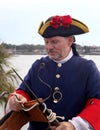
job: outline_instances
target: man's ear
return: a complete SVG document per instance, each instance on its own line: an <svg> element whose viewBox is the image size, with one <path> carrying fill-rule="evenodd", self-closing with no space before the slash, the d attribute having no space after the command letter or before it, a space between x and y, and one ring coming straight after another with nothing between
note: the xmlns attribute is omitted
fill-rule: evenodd
<svg viewBox="0 0 100 130"><path fill-rule="evenodd" d="M74 36L70 36L68 37L69 41L69 44L67 44L71 47L74 41Z"/></svg>

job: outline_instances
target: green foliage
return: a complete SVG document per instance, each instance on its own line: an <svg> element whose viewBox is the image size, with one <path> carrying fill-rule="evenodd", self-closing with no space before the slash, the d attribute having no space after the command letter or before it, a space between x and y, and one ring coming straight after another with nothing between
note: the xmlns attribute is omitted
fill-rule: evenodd
<svg viewBox="0 0 100 130"><path fill-rule="evenodd" d="M16 84L14 83L18 83L17 80L16 76L10 66L10 62L9 64L8 60L10 57L10 53L9 55L7 51L1 44L0 47L0 94L2 94L2 92L6 91L10 93L14 91L15 89L14 85ZM8 95L5 96L1 98L0 99L0 104L5 103L6 104L8 99Z"/></svg>

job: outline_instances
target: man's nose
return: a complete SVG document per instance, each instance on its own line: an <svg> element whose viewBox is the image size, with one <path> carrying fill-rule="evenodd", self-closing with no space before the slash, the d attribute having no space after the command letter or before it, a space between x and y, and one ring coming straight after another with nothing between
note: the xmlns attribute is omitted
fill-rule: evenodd
<svg viewBox="0 0 100 130"><path fill-rule="evenodd" d="M47 49L53 49L55 47L50 43L49 42L46 46Z"/></svg>

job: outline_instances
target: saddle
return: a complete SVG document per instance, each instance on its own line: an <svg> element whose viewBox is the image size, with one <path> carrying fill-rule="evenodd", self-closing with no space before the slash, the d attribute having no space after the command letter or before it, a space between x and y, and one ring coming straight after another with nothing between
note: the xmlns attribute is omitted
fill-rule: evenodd
<svg viewBox="0 0 100 130"><path fill-rule="evenodd" d="M24 125L30 121L41 122L47 122L47 119L46 118L40 109L38 105L36 105L33 109L26 111L22 110L18 112L14 111L12 111L6 114L0 121L0 130L21 130L21 129ZM35 100L31 100L33 101L30 101L24 104L24 107L28 109L36 104L38 102Z"/></svg>

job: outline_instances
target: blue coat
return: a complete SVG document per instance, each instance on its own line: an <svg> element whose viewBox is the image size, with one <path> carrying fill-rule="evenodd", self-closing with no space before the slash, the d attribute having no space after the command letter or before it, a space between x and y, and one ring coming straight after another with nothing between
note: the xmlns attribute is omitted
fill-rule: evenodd
<svg viewBox="0 0 100 130"><path fill-rule="evenodd" d="M54 93L55 87L59 87L59 89L62 94L62 98L58 103L54 103L53 100L53 96L50 97L46 102L47 107L57 114L59 116L64 116L65 118L65 120L71 119L73 117L77 116L84 108L88 99L93 98L100 98L100 73L97 68L94 62L90 60L86 60L86 59L79 57L81 56L76 56L74 55L73 57L66 62L60 65L49 58L48 56L40 59L38 60L34 63L33 64L28 73L25 77L24 79L26 83L27 83L37 96L38 98L42 98L44 99L51 94L51 92L49 88L39 80L39 77L51 87ZM46 127L44 123L40 123L40 125L37 124L39 123L33 122L32 123L31 121L29 130L45 130L45 126ZM24 84L25 83L22 83L19 89L21 89L28 93L31 97L31 99L35 99L33 95L32 95ZM41 63L45 64L41 67ZM36 125L36 129L35 127Z"/></svg>

